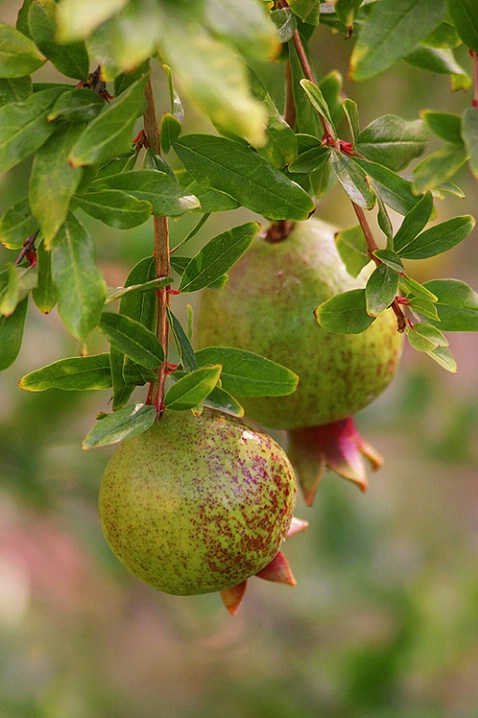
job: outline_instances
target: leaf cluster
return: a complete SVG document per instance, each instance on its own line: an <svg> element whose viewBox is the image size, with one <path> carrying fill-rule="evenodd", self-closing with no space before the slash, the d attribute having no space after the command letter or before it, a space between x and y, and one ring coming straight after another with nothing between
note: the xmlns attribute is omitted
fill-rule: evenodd
<svg viewBox="0 0 478 718"><path fill-rule="evenodd" d="M454 50L461 44L478 53L478 22L470 0L364 0L266 2L262 0L206 0L196 3L167 0L24 0L15 28L0 22L0 172L31 160L28 192L0 218L0 242L17 256L0 271L0 369L10 366L20 349L29 297L43 314L56 307L66 328L83 349L83 355L61 360L25 375L19 385L34 392L56 387L68 390L113 389L113 413L100 421L85 440L85 447L107 444L146 429L155 419L155 407L128 402L135 387L156 381L161 367L167 369L166 409L185 410L207 405L241 416L240 396L283 395L294 391L298 377L263 357L225 348L192 349L191 335L168 308L167 319L181 361L173 368L157 335L157 290L185 293L224 286L228 272L260 231L257 221L247 221L212 238L192 257L171 252L171 276L158 276L154 258L146 257L132 269L123 288L108 288L96 260L94 242L81 219L83 213L115 229L128 230L156 217L178 218L191 213L201 215L194 229L179 243L182 248L204 226L210 214L243 208L272 221L305 221L336 184L354 205L360 224L337 234L337 247L350 273L356 277L371 260L376 264L363 289L335 296L316 309L320 325L332 332L363 332L381 312L392 306L412 345L452 372L456 367L443 331L476 331L477 293L458 279L438 279L421 285L409 275L409 262L449 251L470 234L475 222L469 215L436 222L435 198L462 192L451 180L466 161L478 176L478 108L471 106L460 115L427 109L412 121L387 113L362 128L356 102L342 96L342 79L335 69L317 82L307 60L307 43L318 23L358 38L351 53L350 73L359 82L383 72L402 59L426 71L450 75L453 89L468 89L472 80L455 59ZM150 147L141 126L152 71L164 73L170 105L159 126L161 156ZM288 63L290 82L285 118L253 67L270 60ZM181 96L207 116L215 129L213 133L182 133L185 114ZM92 357L85 350L92 331L100 332L111 350ZM36 83L34 74L48 62L62 75L62 82ZM364 213L374 210L382 236L381 246L369 237ZM445 143L409 171L408 166L425 152L431 134ZM404 217L397 231L392 226L390 210ZM344 125L350 139L341 138Z"/></svg>

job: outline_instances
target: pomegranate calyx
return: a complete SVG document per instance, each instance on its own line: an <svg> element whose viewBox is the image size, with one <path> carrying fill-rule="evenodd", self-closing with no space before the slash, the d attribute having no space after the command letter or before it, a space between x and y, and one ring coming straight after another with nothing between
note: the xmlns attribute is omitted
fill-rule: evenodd
<svg viewBox="0 0 478 718"><path fill-rule="evenodd" d="M343 420L320 426L288 431L289 441L288 455L295 470L304 499L307 505L312 506L319 482L326 468L330 469L340 476L353 482L364 492L367 487L367 479L365 465L363 457L367 458L375 471L383 464L383 459L373 447L363 439L356 426L353 417L349 417Z"/></svg>
<svg viewBox="0 0 478 718"><path fill-rule="evenodd" d="M221 590L220 595L224 605L230 614L234 616L236 614L245 594L247 586L247 579L239 584L233 587Z"/></svg>

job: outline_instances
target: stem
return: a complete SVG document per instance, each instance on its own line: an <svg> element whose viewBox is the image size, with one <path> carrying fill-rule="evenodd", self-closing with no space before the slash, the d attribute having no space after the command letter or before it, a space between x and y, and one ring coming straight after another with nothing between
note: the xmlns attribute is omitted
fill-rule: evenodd
<svg viewBox="0 0 478 718"><path fill-rule="evenodd" d="M157 300L157 311L156 334L164 350L165 360L156 371L157 378L150 386L146 403L154 405L157 411L157 415L159 419L163 410L165 380L166 376L169 334L169 327L167 319L167 309L169 305L169 287L163 287L156 290ZM154 250L156 277L170 276L170 259L168 221L166 217L154 216ZM148 146L156 154L160 155L160 149L159 128L156 115L151 79L149 77L145 90L145 95L147 107L143 117L145 134Z"/></svg>
<svg viewBox="0 0 478 718"><path fill-rule="evenodd" d="M35 247L35 242L38 234L38 230L36 232L30 235L25 241L22 248L14 263L17 267L29 253L34 251Z"/></svg>
<svg viewBox="0 0 478 718"><path fill-rule="evenodd" d="M382 263L381 260L374 256L373 252L377 250L378 246L375 241L373 234L363 209L352 201L352 205L366 240L370 257L378 267ZM298 30L296 30L292 38L295 49L305 77L312 82L316 82L312 68L310 64ZM405 317L398 301L395 299L391 306L397 318L397 327L399 332L405 331L406 323ZM334 137L333 129L325 117L319 114L324 133L328 137ZM478 92L478 57L476 53L472 53L475 77L475 94ZM288 7L288 0L278 0L277 7ZM340 142L337 142L338 148L340 152ZM478 93L475 99L478 105Z"/></svg>
<svg viewBox="0 0 478 718"><path fill-rule="evenodd" d="M296 124L296 109L295 102L293 94L292 81L292 74L289 60L286 64L286 96L285 113L284 118L291 128L294 128Z"/></svg>
<svg viewBox="0 0 478 718"><path fill-rule="evenodd" d="M352 205L366 240L369 254L371 259L378 265L382 262L372 254L379 248L375 241L373 234L365 214L364 210L358 205L352 201Z"/></svg>
<svg viewBox="0 0 478 718"><path fill-rule="evenodd" d="M472 106L478 108L478 54L474 51L469 51L472 58L473 66L473 77L474 81Z"/></svg>

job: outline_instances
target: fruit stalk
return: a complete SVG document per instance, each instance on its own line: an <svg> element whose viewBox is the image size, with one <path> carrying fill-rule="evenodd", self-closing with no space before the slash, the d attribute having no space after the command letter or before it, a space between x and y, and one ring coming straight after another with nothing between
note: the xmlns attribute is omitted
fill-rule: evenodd
<svg viewBox="0 0 478 718"><path fill-rule="evenodd" d="M154 216L154 245L155 271L156 277L169 276L170 272L170 256L168 222L167 217ZM151 79L149 77L145 90L145 95L147 106L143 117L145 134L147 146L157 155L161 155L159 128L156 115ZM163 348L166 360L168 352L169 328L167 317L167 311L170 296L168 286L157 289L157 307L156 334ZM157 411L157 417L160 418L163 408L164 388L167 366L167 360L156 370L157 377L155 381L151 383L146 403L156 406Z"/></svg>

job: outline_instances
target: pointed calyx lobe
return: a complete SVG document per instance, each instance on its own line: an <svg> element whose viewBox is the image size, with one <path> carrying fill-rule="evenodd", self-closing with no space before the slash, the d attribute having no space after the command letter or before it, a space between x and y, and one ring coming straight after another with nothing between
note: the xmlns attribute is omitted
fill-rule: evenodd
<svg viewBox="0 0 478 718"><path fill-rule="evenodd" d="M283 583L290 586L296 586L297 584L289 565L282 551L279 551L269 564L255 574L259 578L273 582L279 583ZM236 615L245 594L247 586L247 580L235 586L220 591L221 598L226 608L231 615ZM286 538L289 538L300 532L305 531L308 526L308 522L293 516Z"/></svg>
<svg viewBox="0 0 478 718"><path fill-rule="evenodd" d="M326 468L330 469L339 475L357 484L363 492L367 489L367 481L364 458L368 459L373 469L379 469L383 462L382 458L369 443L364 440L357 429L353 417L349 417L343 420L319 426L292 430L288 431L289 441L288 455L295 470L304 499L308 506L312 505L319 482Z"/></svg>

